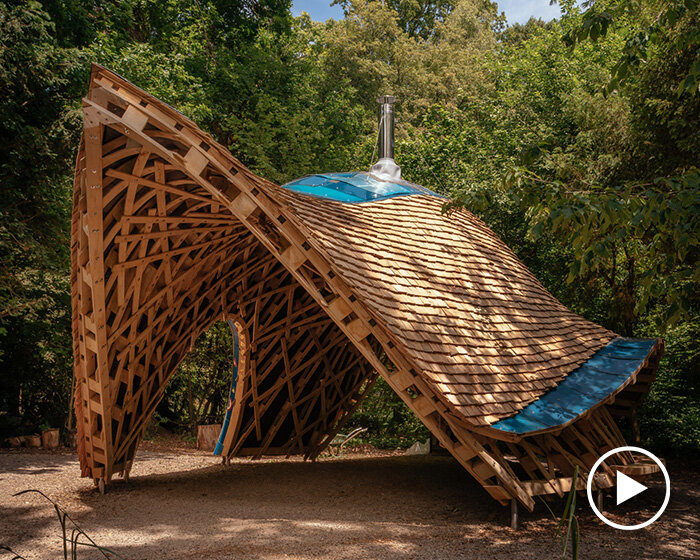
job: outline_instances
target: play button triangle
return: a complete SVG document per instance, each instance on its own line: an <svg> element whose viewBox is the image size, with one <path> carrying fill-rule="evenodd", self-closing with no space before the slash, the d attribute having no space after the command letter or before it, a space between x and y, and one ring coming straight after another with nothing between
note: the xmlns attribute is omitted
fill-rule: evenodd
<svg viewBox="0 0 700 560"><path fill-rule="evenodd" d="M647 489L647 487L630 477L619 471L616 471L616 504L618 505L639 494Z"/></svg>

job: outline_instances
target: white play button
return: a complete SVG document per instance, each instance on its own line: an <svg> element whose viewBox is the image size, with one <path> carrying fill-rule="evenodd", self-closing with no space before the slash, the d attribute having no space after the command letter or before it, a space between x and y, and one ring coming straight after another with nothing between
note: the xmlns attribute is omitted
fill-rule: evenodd
<svg viewBox="0 0 700 560"><path fill-rule="evenodd" d="M642 448L631 446L623 446L608 451L598 458L589 472L587 483L587 497L593 511L599 519L608 525L617 529L629 531L641 529L648 526L657 520L663 513L669 503L670 495L670 480L668 472L663 462L650 452ZM660 507L652 517L638 523L627 525L610 520L602 513L593 497L594 481L597 486L597 471L608 458L626 452L646 456L657 465L664 478L665 484L665 492L663 502ZM615 468L616 484L616 501L618 505L641 493L649 488ZM606 475L605 482L609 481ZM653 501L650 494L649 499ZM637 458L636 463L640 463ZM623 515L618 512L618 516Z"/></svg>
<svg viewBox="0 0 700 560"><path fill-rule="evenodd" d="M647 487L625 474L619 471L616 471L616 504L619 505L624 502L646 490L647 490Z"/></svg>

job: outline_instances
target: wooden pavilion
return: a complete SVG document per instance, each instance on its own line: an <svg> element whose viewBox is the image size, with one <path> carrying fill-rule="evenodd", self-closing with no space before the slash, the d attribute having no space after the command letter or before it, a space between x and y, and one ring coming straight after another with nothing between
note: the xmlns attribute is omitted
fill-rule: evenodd
<svg viewBox="0 0 700 560"><path fill-rule="evenodd" d="M627 340L574 314L556 300L487 226L466 210L444 215L442 197L401 180L385 184L368 174L315 175L282 187L255 175L185 116L106 69L94 65L87 97L83 100L84 130L76 164L72 234L72 284L76 414L82 475L103 486L116 474L128 476L145 427L178 365L201 333L221 319L235 321L241 345L233 413L223 437L223 456L301 455L312 460L326 447L381 375L438 440L496 501L534 508L534 495L567 493L577 465L584 485L588 471L603 452L626 444L615 419L633 414L653 380L664 347L661 340ZM654 470L629 453L616 455L615 466L639 473ZM598 489L613 485L613 464L608 460L596 482Z"/></svg>

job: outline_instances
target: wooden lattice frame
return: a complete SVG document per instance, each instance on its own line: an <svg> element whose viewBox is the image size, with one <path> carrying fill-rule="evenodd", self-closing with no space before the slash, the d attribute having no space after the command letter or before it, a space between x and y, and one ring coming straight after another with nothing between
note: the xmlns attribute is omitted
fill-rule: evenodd
<svg viewBox="0 0 700 560"><path fill-rule="evenodd" d="M84 132L77 160L72 233L72 284L75 367L75 404L82 475L108 483L114 474L128 475L143 431L176 367L199 335L216 321L233 317L240 326L243 343L235 405L223 452L224 457L300 454L313 460L327 446L380 374L445 447L491 496L503 504L515 500L532 510L535 495L567 492L575 466L585 475L600 454L625 442L611 415L625 415L634 410L652 381L664 346L660 342L622 390L566 425L521 437L470 423L426 380L393 335L377 320L332 265L327 256L284 203L270 195L275 186L252 173L181 114L102 67L94 66L88 96L83 100ZM615 458L623 466L636 462L631 455ZM611 486L613 477L604 476L597 481L599 487Z"/></svg>

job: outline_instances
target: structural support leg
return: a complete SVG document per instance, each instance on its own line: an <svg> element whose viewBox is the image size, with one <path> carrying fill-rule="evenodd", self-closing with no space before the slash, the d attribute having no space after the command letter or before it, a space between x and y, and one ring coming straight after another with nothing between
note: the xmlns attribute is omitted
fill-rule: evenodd
<svg viewBox="0 0 700 560"><path fill-rule="evenodd" d="M511 502L511 517L510 526L512 530L519 530L519 508L517 500L513 499Z"/></svg>
<svg viewBox="0 0 700 560"><path fill-rule="evenodd" d="M631 416L632 427L635 443L639 444L641 441L641 433L637 414L635 409Z"/></svg>
<svg viewBox="0 0 700 560"><path fill-rule="evenodd" d="M596 505L597 509L601 512L603 511L603 501L604 495L602 490L598 490L596 494Z"/></svg>

